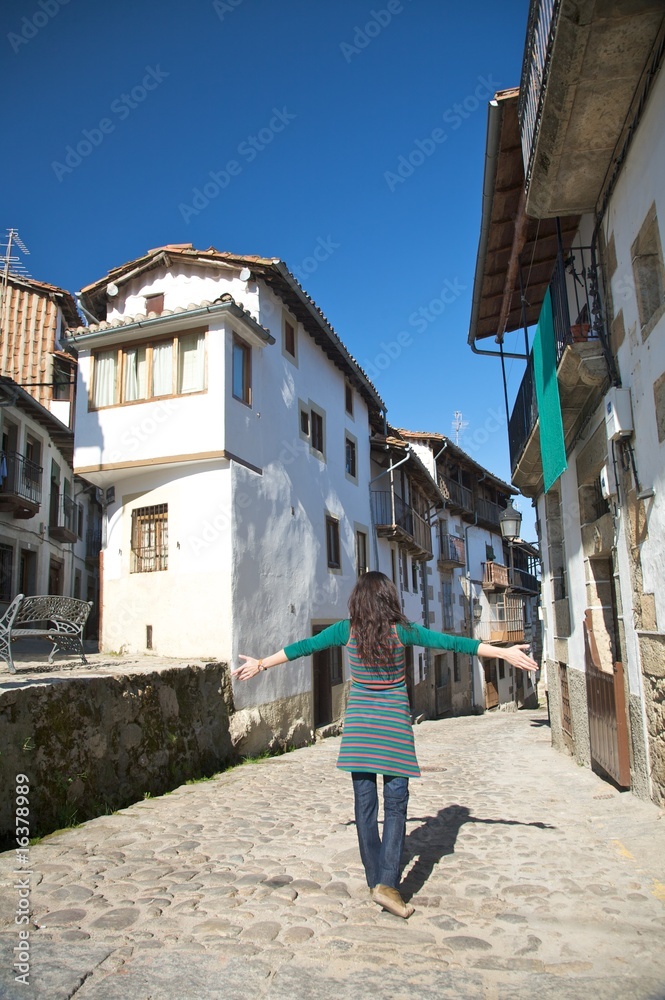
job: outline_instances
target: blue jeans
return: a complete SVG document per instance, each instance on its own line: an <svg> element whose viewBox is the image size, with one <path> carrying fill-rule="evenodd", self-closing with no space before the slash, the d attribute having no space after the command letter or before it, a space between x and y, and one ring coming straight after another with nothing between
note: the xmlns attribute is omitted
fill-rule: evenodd
<svg viewBox="0 0 665 1000"><path fill-rule="evenodd" d="M369 888L381 884L397 889L400 879L401 859L405 836L406 811L409 796L408 787L408 778L394 775L383 775L384 820L383 837L379 836L378 815L377 774L352 771L355 807L355 816L360 852Z"/></svg>

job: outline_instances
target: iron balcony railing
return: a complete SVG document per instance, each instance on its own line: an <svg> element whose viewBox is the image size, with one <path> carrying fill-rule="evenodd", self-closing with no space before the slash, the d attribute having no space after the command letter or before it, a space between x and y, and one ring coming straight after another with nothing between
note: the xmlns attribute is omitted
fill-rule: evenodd
<svg viewBox="0 0 665 1000"><path fill-rule="evenodd" d="M549 288L552 306L552 316L556 353L556 362L558 366L567 346L592 340L601 342L604 350L605 332L598 285L598 274L593 248L580 246L557 255ZM530 352L525 372L516 396L509 422L509 438L511 470L515 471L518 461L535 426L538 414L533 367L533 353Z"/></svg>
<svg viewBox="0 0 665 1000"><path fill-rule="evenodd" d="M404 532L412 537L418 547L425 552L432 553L431 526L415 510L393 491L372 491L372 509L374 522L377 527L394 527L401 528Z"/></svg>
<svg viewBox="0 0 665 1000"><path fill-rule="evenodd" d="M463 539L446 533L441 533L440 538L440 558L442 562L462 566L466 564L466 560L465 543Z"/></svg>
<svg viewBox="0 0 665 1000"><path fill-rule="evenodd" d="M9 494L27 499L33 504L40 505L42 498L42 478L43 468L20 454L12 451L4 454L4 463L6 475L2 478L0 486L0 493Z"/></svg>
<svg viewBox="0 0 665 1000"><path fill-rule="evenodd" d="M526 188L528 192L533 165L534 154L539 132L552 48L561 0L531 0L527 26L527 32L522 69L518 102L518 120L520 129Z"/></svg>
<svg viewBox="0 0 665 1000"><path fill-rule="evenodd" d="M86 558L93 559L97 557L101 549L102 537L102 533L101 528L89 528L86 534Z"/></svg>
<svg viewBox="0 0 665 1000"><path fill-rule="evenodd" d="M479 519L499 527L500 523L500 515L502 508L496 503L483 498L477 498L475 504L475 510Z"/></svg>
<svg viewBox="0 0 665 1000"><path fill-rule="evenodd" d="M50 528L63 529L75 535L77 532L77 505L71 498L65 495L60 496L58 491L51 492L50 503Z"/></svg>
<svg viewBox="0 0 665 1000"><path fill-rule="evenodd" d="M439 478L439 487L444 496L451 506L460 508L469 512L473 512L473 498L472 491L456 481L442 474Z"/></svg>

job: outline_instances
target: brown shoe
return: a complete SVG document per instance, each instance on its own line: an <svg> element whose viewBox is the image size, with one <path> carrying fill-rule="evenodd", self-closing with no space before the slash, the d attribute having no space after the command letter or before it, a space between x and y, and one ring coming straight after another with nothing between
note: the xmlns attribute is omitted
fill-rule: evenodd
<svg viewBox="0 0 665 1000"><path fill-rule="evenodd" d="M372 900L394 915L407 919L415 912L415 908L410 904L405 903L397 889L381 884L379 884L371 890Z"/></svg>

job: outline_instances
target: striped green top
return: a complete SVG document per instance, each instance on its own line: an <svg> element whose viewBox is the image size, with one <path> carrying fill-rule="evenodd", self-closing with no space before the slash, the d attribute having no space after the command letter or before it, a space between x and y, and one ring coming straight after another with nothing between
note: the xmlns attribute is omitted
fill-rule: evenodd
<svg viewBox="0 0 665 1000"><path fill-rule="evenodd" d="M347 646L352 681L337 766L348 771L419 777L420 771L416 757L405 673L405 645L418 645L474 655L480 644L478 640L444 634L415 625L393 627L392 658L386 665L366 664L358 654L355 634L347 619L334 624L317 635L285 647L288 661L333 646Z"/></svg>
<svg viewBox="0 0 665 1000"><path fill-rule="evenodd" d="M481 641L461 636L454 636L428 629L420 625L412 624L408 626L396 625L399 641L405 646L419 645L424 647L448 650L475 656ZM338 621L317 634L284 647L284 651L289 661L334 646L347 646L351 630L350 619Z"/></svg>

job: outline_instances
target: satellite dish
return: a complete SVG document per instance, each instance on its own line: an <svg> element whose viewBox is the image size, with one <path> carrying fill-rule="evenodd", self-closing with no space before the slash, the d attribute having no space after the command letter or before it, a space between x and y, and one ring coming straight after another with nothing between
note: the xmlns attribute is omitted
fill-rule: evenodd
<svg viewBox="0 0 665 1000"><path fill-rule="evenodd" d="M108 297L113 297L117 296L119 291L118 286L114 283L108 283L106 290Z"/></svg>
<svg viewBox="0 0 665 1000"><path fill-rule="evenodd" d="M240 280L245 281L249 280L251 276L251 270L245 266L240 272Z"/></svg>

